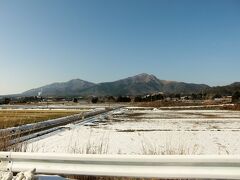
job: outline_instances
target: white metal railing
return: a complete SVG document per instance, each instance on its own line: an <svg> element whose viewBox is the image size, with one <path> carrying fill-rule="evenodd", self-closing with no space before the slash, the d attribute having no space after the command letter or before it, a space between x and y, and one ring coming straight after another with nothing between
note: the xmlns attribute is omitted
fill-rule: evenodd
<svg viewBox="0 0 240 180"><path fill-rule="evenodd" d="M88 155L66 154L30 153L4 152L0 152L0 171L5 171L18 172L36 168L37 173L53 174L62 175L60 174L71 175L85 175L108 176L139 177L166 178L188 178L225 179L240 179L240 155Z"/></svg>
<svg viewBox="0 0 240 180"><path fill-rule="evenodd" d="M61 125L64 125L75 122L80 122L84 123L92 120L88 119L97 115L103 114L116 109L121 108L119 107L121 106L107 109L100 109L95 111L87 112L82 113L68 116L49 120L30 124L23 125L16 127L12 127L4 129L0 129L0 147L4 147L12 145L21 142L41 136L60 129L62 128ZM84 120L82 119L85 118Z"/></svg>

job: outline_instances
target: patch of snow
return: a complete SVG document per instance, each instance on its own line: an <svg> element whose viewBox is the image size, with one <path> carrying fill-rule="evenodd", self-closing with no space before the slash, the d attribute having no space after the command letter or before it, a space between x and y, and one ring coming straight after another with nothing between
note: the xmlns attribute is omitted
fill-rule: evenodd
<svg viewBox="0 0 240 180"><path fill-rule="evenodd" d="M87 122L89 123L84 123L84 126L97 126L97 124L92 122Z"/></svg>
<svg viewBox="0 0 240 180"><path fill-rule="evenodd" d="M240 112L215 110L179 110L175 111L169 110L162 110L158 111L150 110L127 110L124 108L114 113L109 113L115 118L107 120L105 123L100 123L99 119L95 117L95 123L90 122L89 124L95 126L83 126L80 124L76 124L69 130L64 130L49 135L44 138L37 138L29 142L27 146L27 151L42 152L77 153L98 153L121 154L147 154L155 153L159 154L163 153L190 154L240 154ZM123 112L125 112L124 116L117 116ZM134 116L131 115L138 114Z"/></svg>

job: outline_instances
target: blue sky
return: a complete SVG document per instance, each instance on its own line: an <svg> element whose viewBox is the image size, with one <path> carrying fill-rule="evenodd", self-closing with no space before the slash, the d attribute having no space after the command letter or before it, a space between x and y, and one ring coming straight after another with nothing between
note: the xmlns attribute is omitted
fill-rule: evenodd
<svg viewBox="0 0 240 180"><path fill-rule="evenodd" d="M130 76L143 72L156 75L160 79L199 83L205 83L211 85L225 85L240 80L240 1L235 0L126 0L18 0L0 0L0 94L18 93L36 87L55 82L67 81L74 78L78 78L94 82L111 81Z"/></svg>

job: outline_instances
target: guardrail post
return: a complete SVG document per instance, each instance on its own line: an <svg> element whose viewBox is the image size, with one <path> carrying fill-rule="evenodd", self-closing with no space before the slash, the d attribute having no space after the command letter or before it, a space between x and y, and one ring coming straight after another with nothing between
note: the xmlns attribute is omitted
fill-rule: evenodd
<svg viewBox="0 0 240 180"><path fill-rule="evenodd" d="M11 169L12 165L11 156L11 152L9 153L5 152L7 153L4 153L4 154L0 156L0 179L3 180L11 180L13 177L13 173L11 172L12 168Z"/></svg>
<svg viewBox="0 0 240 180"><path fill-rule="evenodd" d="M11 153L4 153L4 155L2 156L0 156L0 172L11 172L12 168L11 168L12 166Z"/></svg>

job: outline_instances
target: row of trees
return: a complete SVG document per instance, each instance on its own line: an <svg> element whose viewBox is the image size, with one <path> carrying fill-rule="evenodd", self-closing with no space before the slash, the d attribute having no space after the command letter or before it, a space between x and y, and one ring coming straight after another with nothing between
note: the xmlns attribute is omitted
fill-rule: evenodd
<svg viewBox="0 0 240 180"><path fill-rule="evenodd" d="M91 103L106 102L131 102L132 99L128 96L121 96L115 97L111 96L101 97L97 97L93 96L95 97L91 97Z"/></svg>
<svg viewBox="0 0 240 180"><path fill-rule="evenodd" d="M148 95L142 96L131 96L133 97L127 96L116 96L118 97L110 96L99 97L93 96L88 98L88 101L92 103L114 102L132 102L130 101L137 102L148 102L161 100L165 100L169 101L174 100L181 100L179 99L186 100L203 100L211 98L212 99L220 99L224 97L220 94L216 94L210 97L205 94L200 93L196 94L193 94L195 93L189 95L183 96L180 94L165 94L159 93L157 94ZM8 104L11 102L18 103L22 103L39 102L48 100L47 98L43 99L42 97L32 96L30 97L10 98L7 97L0 99L0 104ZM238 91L237 91L232 94L232 102L235 103L239 103L240 101L240 92ZM86 100L86 98L80 98L74 97L72 98L61 98L62 101L72 101L76 103L78 103L80 99L82 100Z"/></svg>

